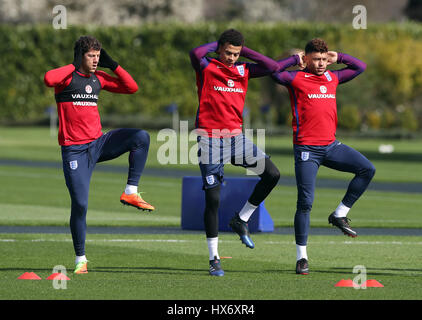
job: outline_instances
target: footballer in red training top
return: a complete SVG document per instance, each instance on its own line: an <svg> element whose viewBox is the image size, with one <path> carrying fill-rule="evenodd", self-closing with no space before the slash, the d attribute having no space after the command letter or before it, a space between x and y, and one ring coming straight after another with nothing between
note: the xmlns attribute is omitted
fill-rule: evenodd
<svg viewBox="0 0 422 320"><path fill-rule="evenodd" d="M218 251L218 214L221 184L224 176L224 165L228 163L249 168L260 176L260 180L241 210L237 213L233 212L234 216L229 225L239 236L243 244L250 248L254 248L254 243L250 237L247 223L255 210L268 195L278 182L280 173L269 157L242 134L242 116L249 79L268 75L277 70L278 66L277 62L245 46L243 36L238 30L230 29L222 33L217 41L199 46L190 51L191 62L196 74L199 103L196 120L196 126L198 134L198 147L199 165L201 172L205 194L204 224L209 252L209 275L214 276L223 276L224 272L221 266ZM250 59L256 63L238 61L240 56ZM207 53L217 52L218 58L207 57Z"/></svg>
<svg viewBox="0 0 422 320"><path fill-rule="evenodd" d="M98 40L90 36L82 36L75 42L73 63L47 72L43 80L48 87L54 87L59 119L59 126L58 141L61 146L64 175L71 199L71 210L70 225L76 258L75 262L76 266L75 273L87 273L87 260L85 254L86 220L88 201L89 187L92 173L96 163L113 159L129 151L129 169L126 187L119 200L123 203L144 210L153 211L154 207L143 200L138 192L138 185L148 154L150 138L146 131L138 129L118 129L103 133L97 104L101 89L116 93L133 94L138 90L138 85L126 70L111 58L103 48ZM117 77L110 75L103 71L96 70L100 67L107 68L114 72Z"/></svg>
<svg viewBox="0 0 422 320"><path fill-rule="evenodd" d="M346 193L336 210L329 215L328 221L349 236L356 237L357 233L350 226L346 216L352 205L356 202L366 189L375 173L375 168L369 160L356 150L336 140L337 118L336 90L338 85L346 82L354 78L364 71L366 67L365 63L347 54L328 50L327 44L321 39L316 38L307 43L305 51L280 61L281 66L280 70L272 75L275 81L287 87L289 91L293 118L292 122L295 165L295 171L298 193L297 208L294 221L297 254L296 273L301 274L308 274L308 259L306 249L310 219L310 214L314 198L314 192L316 176L320 165L344 172L350 172L355 174L349 185ZM334 63L345 64L346 68L333 71L327 70L327 66ZM295 71L285 71L289 66L299 65L301 70Z"/></svg>

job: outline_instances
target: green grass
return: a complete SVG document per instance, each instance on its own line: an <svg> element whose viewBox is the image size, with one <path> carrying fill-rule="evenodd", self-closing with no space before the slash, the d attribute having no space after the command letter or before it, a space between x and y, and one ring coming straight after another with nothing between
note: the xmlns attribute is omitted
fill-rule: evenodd
<svg viewBox="0 0 422 320"><path fill-rule="evenodd" d="M363 153L375 165L377 172L373 181L386 182L422 182L422 172L419 167L422 160L422 148L420 142L416 140L398 140L388 141L380 139L344 139L337 137L344 143ZM0 159L23 159L33 161L50 161L61 162L61 155L56 136L51 137L48 128L36 127L20 128L0 127ZM291 136L266 136L265 143L265 149L279 169L283 176L294 176L294 167ZM158 132L150 130L151 142L147 164L147 168L159 168L164 170L173 168L189 170L199 172L198 166L194 164L161 164L157 158L157 152L165 142L157 141ZM350 179L351 175L323 167L322 166L317 177L323 178ZM391 154L379 154L378 147L382 144L394 144L395 152ZM127 165L127 157L123 156L107 163L111 165ZM243 169L232 166L225 166L225 172L244 173ZM196 143L191 141L188 149L195 148Z"/></svg>
<svg viewBox="0 0 422 320"><path fill-rule="evenodd" d="M70 210L70 199L62 171L58 169L50 169L0 166L0 175L3 185L4 192L0 193L0 224L7 225L68 225ZM126 174L94 172L91 184L87 221L89 225L101 226L105 225L110 226L155 226L162 225L173 226L180 225L180 214L181 184L178 178L142 177L142 185L143 197L158 207L154 214L143 213L131 207L123 206L119 200L120 196L124 189L126 182ZM170 196L162 197L169 192Z"/></svg>
<svg viewBox="0 0 422 320"><path fill-rule="evenodd" d="M69 235L45 234L1 234L0 239L0 250L7 259L0 259L0 299L91 299L202 300L218 299L253 300L267 299L272 300L303 300L312 299L331 300L354 299L421 299L422 271L419 262L419 255L414 253L421 247L422 237L367 236L363 239L348 241L342 236L309 236L310 272L309 276L298 276L294 273L295 251L293 236L262 234L254 235L255 250L246 249L233 234L220 235L220 254L231 259L221 259L226 275L222 278L209 277L208 272L208 261L204 254L207 250L203 234L178 235L87 235L87 256L90 261L88 275L73 275L72 243ZM358 290L351 288L334 288L335 284L342 279L353 279L357 274L352 273L355 265L366 266L367 279L377 279L385 288L370 288ZM70 279L65 290L54 289L51 280L32 281L16 279L24 272L34 272L44 279L51 274L56 264L65 266Z"/></svg>
<svg viewBox="0 0 422 320"><path fill-rule="evenodd" d="M420 260L422 236L363 236L350 240L342 235L330 236L310 236L308 247L311 272L309 276L297 276L294 272L296 254L293 235L252 234L256 246L254 250L246 249L232 233L220 233L219 255L233 257L221 261L226 274L222 279L208 276L208 252L204 234L200 232L191 234L161 234L111 235L89 234L89 226L180 226L181 206L181 178L143 176L140 185L144 198L157 207L154 213L148 214L120 204L119 199L126 182L126 173L107 173L96 170L92 178L87 219L88 231L86 247L90 273L78 276L73 275L74 257L70 232L66 234L0 234L0 300L136 299L149 300L263 300L348 300L421 299L422 275ZM9 165L0 167L0 225L69 226L70 200L61 168L26 167ZM353 227L422 228L422 198L416 193L380 192L368 190L355 205L349 214ZM376 182L422 182L420 143L413 141L341 140L366 154L377 166ZM0 159L19 159L29 161L52 161L60 163L60 148L45 128L0 128ZM277 186L264 203L277 227L292 227L296 203L296 187ZM343 197L345 190L317 188L311 218L311 227L328 227L327 217ZM293 163L290 137L267 137L266 146L283 175L293 176ZM356 264L367 267L368 279L376 279L386 287L361 290L333 287L340 279L354 279L353 268ZM197 165L162 166L155 156L160 145L156 140L157 132L151 132L151 146L147 166L164 170L172 168L193 170L199 176ZM54 289L51 281L45 280L57 265L65 265L70 279L65 290ZM319 177L342 179L350 179L351 175L321 168ZM394 143L396 152L388 155L377 154L377 148L380 143ZM32 271L43 277L41 281L17 280L22 273ZM107 164L127 166L127 157L123 156ZM243 172L243 170L227 166L226 172Z"/></svg>
<svg viewBox="0 0 422 320"><path fill-rule="evenodd" d="M181 208L181 178L143 176L140 184L145 199L157 207L153 213L143 213L131 207L122 206L119 199L125 185L126 174L95 171L92 178L91 184L87 222L91 226L180 226ZM64 179L62 171L58 169L10 166L0 166L0 178L2 182L2 191L0 195L0 225L54 225L63 226L68 225L70 210L70 200ZM422 199L419 194L412 194L389 192L380 192L368 190L355 205L349 215L353 221L352 225L356 227L404 227L413 228L422 227L422 217L419 213L422 205ZM277 186L265 201L265 205L271 215L276 227L288 227L293 225L293 220L296 204L296 187ZM330 212L335 209L344 194L344 189L316 189L315 201L311 217L311 227L328 227L327 217Z"/></svg>

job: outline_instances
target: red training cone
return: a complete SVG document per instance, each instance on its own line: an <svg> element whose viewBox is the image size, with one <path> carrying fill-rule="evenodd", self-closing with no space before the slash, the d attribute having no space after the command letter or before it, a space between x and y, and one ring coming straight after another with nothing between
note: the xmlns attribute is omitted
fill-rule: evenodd
<svg viewBox="0 0 422 320"><path fill-rule="evenodd" d="M335 286L336 287L353 287L355 286L353 281L349 279L345 280L343 279L339 281Z"/></svg>
<svg viewBox="0 0 422 320"><path fill-rule="evenodd" d="M381 283L374 279L370 279L365 282L366 287L384 287Z"/></svg>
<svg viewBox="0 0 422 320"><path fill-rule="evenodd" d="M33 272L27 272L23 273L20 277L19 275L18 279L27 280L41 280L41 279L38 275Z"/></svg>
<svg viewBox="0 0 422 320"><path fill-rule="evenodd" d="M70 280L70 278L68 278L65 274L61 273L54 273L52 274L48 277L45 279L50 280Z"/></svg>

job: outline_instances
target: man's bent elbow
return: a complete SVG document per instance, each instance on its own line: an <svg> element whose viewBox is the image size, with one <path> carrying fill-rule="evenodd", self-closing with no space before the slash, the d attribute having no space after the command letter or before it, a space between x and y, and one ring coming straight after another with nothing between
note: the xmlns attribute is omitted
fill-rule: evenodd
<svg viewBox="0 0 422 320"><path fill-rule="evenodd" d="M129 94L133 94L137 92L139 87L138 87L137 83L134 83L133 85L128 88L128 92Z"/></svg>
<svg viewBox="0 0 422 320"><path fill-rule="evenodd" d="M359 73L363 73L366 69L367 68L367 64L363 62L362 61L360 68L359 69Z"/></svg>
<svg viewBox="0 0 422 320"><path fill-rule="evenodd" d="M44 76L44 82L47 87L53 87L54 85L49 76L49 72L46 72Z"/></svg>

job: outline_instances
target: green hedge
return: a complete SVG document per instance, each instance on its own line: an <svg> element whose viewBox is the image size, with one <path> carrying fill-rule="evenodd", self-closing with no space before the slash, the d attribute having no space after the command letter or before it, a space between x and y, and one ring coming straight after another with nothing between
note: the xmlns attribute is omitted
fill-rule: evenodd
<svg viewBox="0 0 422 320"><path fill-rule="evenodd" d="M361 59L368 64L367 71L356 79L339 87L338 92L339 113L345 105L344 118L338 123L345 128L356 129L358 120L368 124L375 122L380 126L400 127L408 125L406 119L414 118L408 129L415 130L422 127L420 122L421 114L417 105L421 103L422 89L422 60L419 56L422 51L422 25L413 23L378 25L369 25L367 30L353 30L351 25L317 24L250 24L235 22L230 24L208 24L186 25L182 24L160 25L147 25L140 27L81 27L71 26L64 30L54 30L51 25L29 26L0 26L0 41L2 65L0 76L0 122L29 121L45 118L45 107L55 104L53 89L45 87L43 78L46 71L72 62L74 41L81 35L90 34L98 38L111 56L130 72L141 88L135 95L116 95L103 91L99 103L102 115L131 115L135 118L161 116L166 105L178 103L181 119L193 119L197 108L195 74L190 64L188 52L193 47L216 40L221 32L230 27L241 29L246 39L246 45L274 59L290 48L303 48L306 42L313 37L322 37L328 42L330 49L348 53ZM252 123L262 121L264 115L260 114L260 106L272 95L277 95L280 90L267 78L250 81L247 104L251 112ZM278 99L270 99L271 112L278 116L270 117L272 124L285 124L288 120L289 106L284 92ZM374 121L373 112L380 114L380 122ZM391 121L382 121L385 117Z"/></svg>

